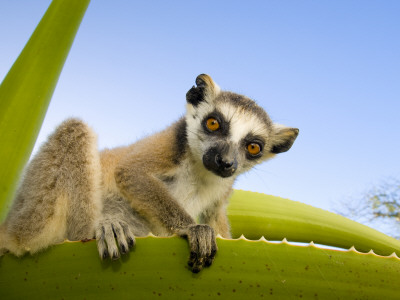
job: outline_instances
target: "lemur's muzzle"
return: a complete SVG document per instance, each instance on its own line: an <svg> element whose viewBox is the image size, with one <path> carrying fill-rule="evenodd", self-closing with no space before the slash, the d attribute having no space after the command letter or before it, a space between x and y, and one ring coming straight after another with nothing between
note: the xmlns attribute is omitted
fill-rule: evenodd
<svg viewBox="0 0 400 300"><path fill-rule="evenodd" d="M203 163L206 168L214 173L219 176L224 178L232 176L236 170L238 165L235 153L231 152L227 147L219 147L218 146L209 148L203 156Z"/></svg>

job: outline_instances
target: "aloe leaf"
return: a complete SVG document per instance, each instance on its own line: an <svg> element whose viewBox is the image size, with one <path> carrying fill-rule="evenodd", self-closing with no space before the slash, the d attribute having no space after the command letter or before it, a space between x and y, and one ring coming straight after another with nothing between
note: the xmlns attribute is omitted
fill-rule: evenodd
<svg viewBox="0 0 400 300"><path fill-rule="evenodd" d="M238 237L242 234L250 239L258 239L262 236L269 240L281 240L285 238L290 241L299 242L310 242L344 248L349 248L353 246L359 251L363 252L367 252L372 249L375 253L388 256L394 252L400 257L400 241L390 237L380 232L336 214L298 202L281 198L252 192L240 191L236 190L231 198L228 212L232 227L232 232L234 237Z"/></svg>
<svg viewBox="0 0 400 300"><path fill-rule="evenodd" d="M1 142L0 153L0 219L5 216L6 208L13 196L16 184L24 165L28 159L33 147L59 76L81 21L88 5L90 0L53 0L47 11L16 61L0 85L0 138Z"/></svg>
<svg viewBox="0 0 400 300"><path fill-rule="evenodd" d="M11 299L19 299L24 297L73 299L79 296L88 299L105 299L113 297L148 299L161 297L173 299L182 298L192 299L226 297L237 299L274 296L278 299L304 298L309 299L397 299L400 291L400 260L395 254L384 257L371 252L364 254L353 249L346 251L330 250L317 248L312 244L308 246L294 246L287 243L270 243L265 240L251 241L244 239L232 240L218 239L219 250L213 266L194 276L186 267L189 251L187 242L180 238L138 238L136 249L118 261L100 261L97 255L95 242L82 243L78 242L69 242L55 246L35 256L26 256L22 258L6 255L0 259L0 298ZM308 206L299 207L292 201L283 201L284 207L296 210L303 208L305 212L297 213L295 224L293 213L272 215L266 215L262 208L268 204L268 213L281 211L283 199L253 193L236 191L233 197L230 209L233 230L241 229L254 238L267 228L279 229L274 223L281 224L285 222L298 227L300 233L316 222L312 214L315 208ZM338 225L342 218L335 219L333 215L325 218L326 224L317 235L322 234L324 230ZM268 216L276 219L271 223L261 224L260 219ZM365 234L375 234L373 229L363 228ZM330 232L328 241L334 241L336 232ZM308 213L312 216L310 221L306 218L301 220ZM316 211L324 217L324 211L317 209ZM241 207L243 211L239 212L233 213ZM251 213L246 218L245 213Z"/></svg>
<svg viewBox="0 0 400 300"><path fill-rule="evenodd" d="M189 250L186 241L180 238L160 238L149 237L137 239L137 246L128 256L119 261L100 261L97 254L95 241L83 243L77 242L58 245L38 255L19 258L9 255L4 256L0 261L0 299L124 299L128 298L137 299L193 299L216 298L236 299L269 297L273 296L277 299L291 299L295 298L314 299L397 299L400 291L400 260L396 257L381 257L374 254L361 254L354 251L340 251L321 249L312 246L304 247L290 245L286 243L274 244L263 241L231 240L217 239L219 251L213 265L198 274L192 274L186 267Z"/></svg>

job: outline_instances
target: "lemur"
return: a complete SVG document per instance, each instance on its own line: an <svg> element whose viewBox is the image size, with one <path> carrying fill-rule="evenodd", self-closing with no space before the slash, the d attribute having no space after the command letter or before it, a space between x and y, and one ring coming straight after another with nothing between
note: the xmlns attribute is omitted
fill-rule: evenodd
<svg viewBox="0 0 400 300"><path fill-rule="evenodd" d="M195 273L212 264L217 249L216 234L226 238L231 237L226 209L234 181L238 176L260 163L290 149L300 130L273 123L265 111L252 100L244 96L220 89L208 75L202 74L196 78L196 84L186 94L186 115L164 130L140 140L132 145L99 152L97 148L96 136L86 124L76 119L68 119L62 123L41 147L26 169L12 206L5 221L0 227L0 254L10 252L18 256L27 252L32 254L67 239L72 241L96 238L98 251L102 259L110 258L117 259L135 245L135 237L142 237L152 233L158 236L176 235L187 238L190 249L189 267Z"/></svg>

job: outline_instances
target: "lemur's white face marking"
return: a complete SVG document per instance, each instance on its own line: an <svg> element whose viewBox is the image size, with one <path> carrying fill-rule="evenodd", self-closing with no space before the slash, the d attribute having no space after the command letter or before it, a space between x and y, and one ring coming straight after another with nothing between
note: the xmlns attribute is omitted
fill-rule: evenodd
<svg viewBox="0 0 400 300"><path fill-rule="evenodd" d="M187 94L188 101L186 118L188 142L191 154L196 161L203 163L204 168L221 177L228 177L242 173L248 170L256 164L274 156L274 154L288 150L297 136L298 130L291 128L275 126L263 109L250 99L244 96L228 92L222 92L208 75L200 75L196 80L198 87L193 87Z"/></svg>
<svg viewBox="0 0 400 300"><path fill-rule="evenodd" d="M258 135L263 136L267 138L269 134L269 129L264 122L254 115L240 107L233 105L229 103L223 103L216 106L217 110L221 112L224 116L225 120L229 120L230 124L230 141L237 144L250 133L254 135Z"/></svg>
<svg viewBox="0 0 400 300"><path fill-rule="evenodd" d="M236 103L229 103L217 98L209 102L201 102L196 108L188 103L187 127L187 131L189 146L196 159L203 162L206 168L222 177L228 177L234 174L239 174L249 169L254 165L272 156L273 155L262 155L262 150L266 145L271 130L270 125ZM257 155L253 157L248 153L247 147L252 142L259 144L261 148L261 155ZM218 120L219 128L214 132L207 129L206 122L211 118ZM220 163L226 162L226 166L218 167L218 159ZM224 100L229 99L229 95L224 95ZM207 165L207 158L209 161Z"/></svg>

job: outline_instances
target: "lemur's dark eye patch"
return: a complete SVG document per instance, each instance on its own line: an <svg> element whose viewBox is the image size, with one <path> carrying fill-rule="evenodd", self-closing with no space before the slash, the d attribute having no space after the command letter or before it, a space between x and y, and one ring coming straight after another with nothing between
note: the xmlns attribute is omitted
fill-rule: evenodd
<svg viewBox="0 0 400 300"><path fill-rule="evenodd" d="M202 122L202 126L205 132L205 133L213 135L222 136L228 136L229 132L229 122L226 121L221 113L217 111L214 111L204 118Z"/></svg>
<svg viewBox="0 0 400 300"><path fill-rule="evenodd" d="M247 159L251 159L250 160L259 158L262 156L265 143L262 137L257 136L251 133L245 137L242 141L242 145L245 150L246 155Z"/></svg>
<svg viewBox="0 0 400 300"><path fill-rule="evenodd" d="M220 127L219 121L216 119L212 117L211 117L207 119L206 124L207 129L209 129L211 131L215 131L219 129Z"/></svg>

